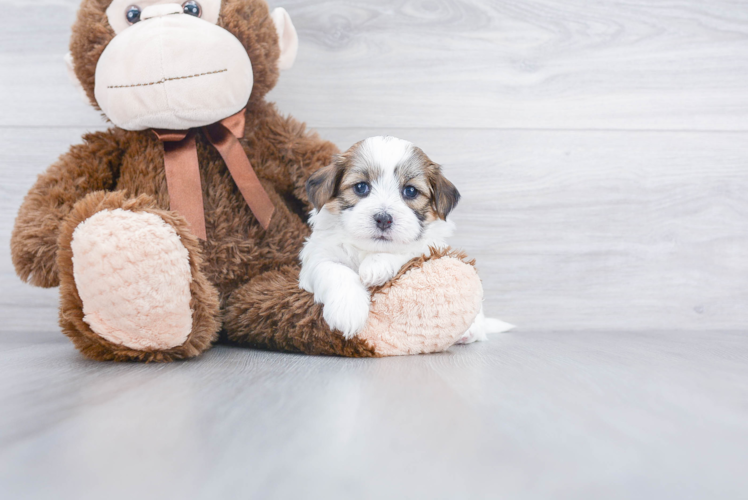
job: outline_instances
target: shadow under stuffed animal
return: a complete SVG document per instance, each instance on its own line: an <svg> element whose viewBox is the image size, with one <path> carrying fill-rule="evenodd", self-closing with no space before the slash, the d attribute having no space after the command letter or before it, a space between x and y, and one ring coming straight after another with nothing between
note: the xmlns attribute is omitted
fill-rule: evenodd
<svg viewBox="0 0 748 500"><path fill-rule="evenodd" d="M305 221L311 206L304 186L311 173L331 163L338 150L293 118L283 116L264 98L275 84L280 70L293 64L299 39L288 15L282 8L270 12L265 0L198 0L180 4L157 0L83 0L73 27L68 64L88 99L114 126L106 131L88 134L37 179L21 206L12 235L11 247L14 266L21 279L40 287L60 286L60 327L86 357L98 360L170 361L198 356L220 338L231 343L282 351L361 357L439 352L448 348L466 331L480 310L483 292L477 273L463 255L446 249L409 262L393 280L373 290L371 310L366 328L350 340L328 327L312 295L298 287L299 252L310 231Z"/></svg>

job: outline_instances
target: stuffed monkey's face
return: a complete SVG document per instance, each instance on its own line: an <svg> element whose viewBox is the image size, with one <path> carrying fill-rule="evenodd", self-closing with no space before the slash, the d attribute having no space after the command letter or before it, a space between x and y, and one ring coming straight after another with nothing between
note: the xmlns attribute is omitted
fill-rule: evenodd
<svg viewBox="0 0 748 500"><path fill-rule="evenodd" d="M141 130L152 128L179 130L211 124L236 113L248 105L258 71L266 93L277 78L278 67L290 66L296 50L296 33L284 9L277 9L271 15L264 3L251 0L193 0L177 3L172 0L112 0L101 14L113 34L96 61L93 88L96 103L115 125L128 130ZM90 21L85 11L86 4L96 4L102 9L101 1L85 0L77 23ZM80 64L76 54L76 31L74 27L73 51L74 65ZM252 55L259 60L259 68L253 68ZM274 30L275 39L267 33L268 29ZM81 72L77 66L75 70L80 79ZM254 46L258 40L265 45Z"/></svg>

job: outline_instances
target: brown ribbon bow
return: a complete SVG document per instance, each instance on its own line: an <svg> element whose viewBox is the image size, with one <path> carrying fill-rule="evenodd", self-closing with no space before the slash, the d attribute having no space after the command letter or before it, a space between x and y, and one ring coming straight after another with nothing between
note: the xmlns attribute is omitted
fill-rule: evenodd
<svg viewBox="0 0 748 500"><path fill-rule="evenodd" d="M170 208L184 216L194 233L202 240L207 240L199 165L194 130L185 130L179 131L154 129L155 134L163 142L165 170L168 190L170 198ZM213 124L203 127L206 136L222 157L233 179L256 218L266 231L275 209L267 193L262 186L239 140L244 135L245 119L244 109L238 113Z"/></svg>

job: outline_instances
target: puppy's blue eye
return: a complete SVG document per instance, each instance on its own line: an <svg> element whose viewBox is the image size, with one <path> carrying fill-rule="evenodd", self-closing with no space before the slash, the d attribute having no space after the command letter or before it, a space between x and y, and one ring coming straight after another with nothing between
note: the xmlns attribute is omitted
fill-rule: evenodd
<svg viewBox="0 0 748 500"><path fill-rule="evenodd" d="M366 182L361 182L354 185L353 188L355 194L362 197L368 195L368 194L370 190L370 185Z"/></svg>
<svg viewBox="0 0 748 500"><path fill-rule="evenodd" d="M419 193L417 189L413 186L407 186L403 188L403 194L404 198L409 199L413 199L417 197Z"/></svg>
<svg viewBox="0 0 748 500"><path fill-rule="evenodd" d="M129 24L134 24L140 21L141 9L135 5L130 5L126 10L126 19Z"/></svg>

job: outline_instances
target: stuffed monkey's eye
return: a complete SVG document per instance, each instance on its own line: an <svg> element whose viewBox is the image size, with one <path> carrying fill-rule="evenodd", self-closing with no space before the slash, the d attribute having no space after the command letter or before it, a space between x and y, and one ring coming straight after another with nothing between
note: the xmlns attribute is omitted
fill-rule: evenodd
<svg viewBox="0 0 748 500"><path fill-rule="evenodd" d="M190 15L197 17L201 17L202 11L200 4L197 1L191 0L183 3L182 5L184 13Z"/></svg>
<svg viewBox="0 0 748 500"><path fill-rule="evenodd" d="M370 185L366 182L359 182L353 186L354 193L359 196L362 197L367 196L370 190Z"/></svg>
<svg viewBox="0 0 748 500"><path fill-rule="evenodd" d="M132 25L140 21L141 9L135 5L130 5L126 10L126 18L128 23Z"/></svg>
<svg viewBox="0 0 748 500"><path fill-rule="evenodd" d="M403 188L403 194L404 198L409 199L413 199L417 197L419 193L417 189L413 186L408 185Z"/></svg>

